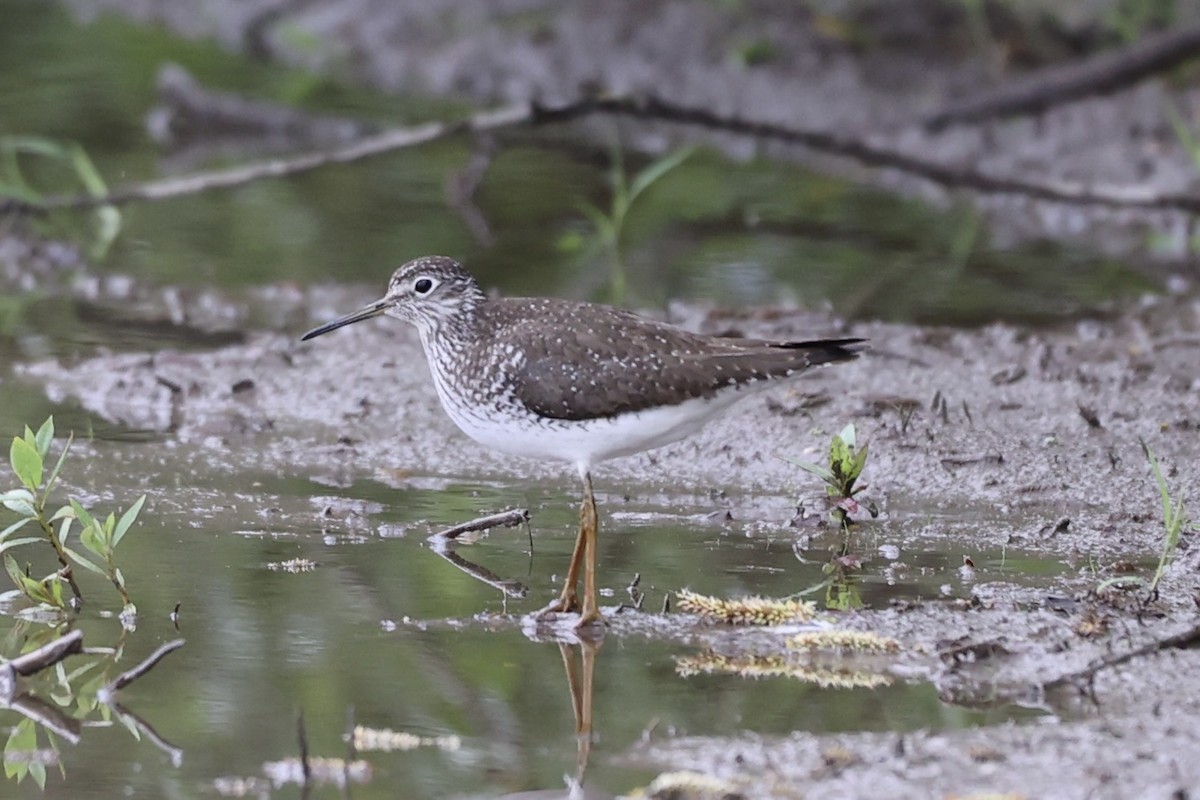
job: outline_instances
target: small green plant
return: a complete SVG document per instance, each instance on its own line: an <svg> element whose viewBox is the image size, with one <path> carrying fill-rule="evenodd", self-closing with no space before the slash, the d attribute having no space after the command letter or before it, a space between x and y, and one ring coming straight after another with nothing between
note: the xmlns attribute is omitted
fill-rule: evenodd
<svg viewBox="0 0 1200 800"><path fill-rule="evenodd" d="M866 465L868 457L868 446L865 442L860 448L857 444L854 424L847 424L832 440L829 456L829 466L825 467L808 462L786 458L783 459L818 477L824 482L833 520L845 527L853 521L850 516L862 510L856 496L867 488L865 484L860 486L856 485ZM873 518L878 515L878 510L873 503L868 502L866 508Z"/></svg>
<svg viewBox="0 0 1200 800"><path fill-rule="evenodd" d="M1142 448L1151 467L1159 493L1163 517L1164 533L1159 562L1148 587L1151 593L1155 593L1167 568L1174 559L1183 530L1189 525L1184 502L1184 494L1181 489L1173 499L1157 459L1146 443L1142 442Z"/></svg>
<svg viewBox="0 0 1200 800"><path fill-rule="evenodd" d="M1173 498L1158 460L1144 440L1141 445L1148 462L1158 490L1162 510L1163 528L1163 536L1159 560L1153 575L1148 582L1140 576L1123 576L1103 581L1097 588L1096 592L1102 592L1110 588L1125 586L1144 586L1152 599L1155 595L1166 570L1174 560L1183 531L1190 527L1190 521L1187 516L1184 493L1181 489Z"/></svg>
<svg viewBox="0 0 1200 800"><path fill-rule="evenodd" d="M582 204L581 209L592 223L593 231L584 241L571 240L559 244L565 249L580 249L582 260L589 260L602 252L606 253L610 264L610 290L612 302L622 303L625 293L625 268L622 251L623 233L630 209L643 193L670 172L682 164L695 152L695 148L688 147L671 153L645 167L630 181L627 177L620 149L614 148L609 179L612 187L611 205L607 212L589 203Z"/></svg>
<svg viewBox="0 0 1200 800"><path fill-rule="evenodd" d="M37 205L43 201L44 193L33 187L25 178L20 161L21 157L34 157L65 168L92 198L104 198L109 194L107 185L82 146L77 143L60 143L44 137L28 136L2 136L0 140L0 198L6 197ZM121 213L115 205L102 204L88 215L92 221L92 228L84 234L89 256L96 260L102 260L119 234L122 223ZM56 215L55 223L62 224L62 217ZM67 231L69 236L79 231Z"/></svg>
<svg viewBox="0 0 1200 800"><path fill-rule="evenodd" d="M6 570L18 590L33 602L58 610L82 606L82 595L73 575L72 563L106 578L111 582L120 596L123 606L122 616L130 620L137 611L128 593L124 576L114 561L115 549L130 529L144 505L144 495L119 517L112 513L103 519L95 518L74 499L54 510L50 510L50 498L70 448L71 438L67 440L52 470L46 475L46 461L54 435L53 417L49 417L35 434L27 425L22 436L14 438L10 450L11 469L22 487L0 494L0 503L19 518L0 532L0 551L3 555ZM18 547L39 542L48 542L57 556L60 568L40 579L30 576L28 564L23 569L10 551ZM88 557L68 545L74 523L79 523L78 541L93 557ZM31 524L41 530L41 536L15 537L16 533ZM73 596L69 604L64 597L64 581L70 588Z"/></svg>

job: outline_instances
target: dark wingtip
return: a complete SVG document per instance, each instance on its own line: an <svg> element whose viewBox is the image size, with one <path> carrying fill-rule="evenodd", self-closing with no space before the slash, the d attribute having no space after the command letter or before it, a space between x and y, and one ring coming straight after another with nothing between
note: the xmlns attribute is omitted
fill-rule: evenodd
<svg viewBox="0 0 1200 800"><path fill-rule="evenodd" d="M855 359L868 348L868 340L864 338L849 338L827 339L798 342L788 342L782 346L792 349L802 349L809 352L809 363L813 366L829 363L836 363Z"/></svg>

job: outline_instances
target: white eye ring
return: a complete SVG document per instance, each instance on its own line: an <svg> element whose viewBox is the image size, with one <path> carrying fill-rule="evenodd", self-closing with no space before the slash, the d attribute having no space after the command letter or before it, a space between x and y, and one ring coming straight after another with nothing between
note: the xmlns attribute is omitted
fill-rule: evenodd
<svg viewBox="0 0 1200 800"><path fill-rule="evenodd" d="M426 277L418 277L413 284L413 290L419 296L428 296L438 285L438 281L432 278Z"/></svg>

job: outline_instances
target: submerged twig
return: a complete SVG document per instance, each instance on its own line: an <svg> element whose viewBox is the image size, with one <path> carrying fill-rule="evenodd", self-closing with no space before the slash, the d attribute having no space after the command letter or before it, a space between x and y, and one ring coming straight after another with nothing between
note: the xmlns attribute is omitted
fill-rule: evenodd
<svg viewBox="0 0 1200 800"><path fill-rule="evenodd" d="M104 692L110 694L118 691L124 688L134 681L143 676L156 666L165 656L186 644L184 639L176 639L162 645L136 666L120 674L110 683L105 687Z"/></svg>

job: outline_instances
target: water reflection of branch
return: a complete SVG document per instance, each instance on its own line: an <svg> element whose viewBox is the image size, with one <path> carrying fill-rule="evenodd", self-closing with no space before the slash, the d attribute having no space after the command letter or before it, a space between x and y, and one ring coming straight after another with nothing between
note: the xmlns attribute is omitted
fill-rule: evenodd
<svg viewBox="0 0 1200 800"><path fill-rule="evenodd" d="M501 591L505 596L519 598L526 597L529 588L517 580L505 579L488 569L466 559L457 553L454 546L456 537L469 531L481 530L499 525L511 526L528 519L528 512L522 509L486 517L434 534L428 538L431 551L465 573L478 580Z"/></svg>
<svg viewBox="0 0 1200 800"><path fill-rule="evenodd" d="M516 580L502 578L486 568L465 559L454 550L452 546L431 547L432 551L465 573L476 579L501 591L507 596L518 598L524 598L528 592L528 587Z"/></svg>
<svg viewBox="0 0 1200 800"><path fill-rule="evenodd" d="M178 768L182 763L184 751L161 736L156 729L137 714L131 711L116 701L110 701L107 706L119 716L130 723L155 746L169 757L172 766Z"/></svg>
<svg viewBox="0 0 1200 800"><path fill-rule="evenodd" d="M17 712L74 745L80 741L82 724L79 720L68 715L58 708L30 694L23 694L16 697L5 699L0 706Z"/></svg>

